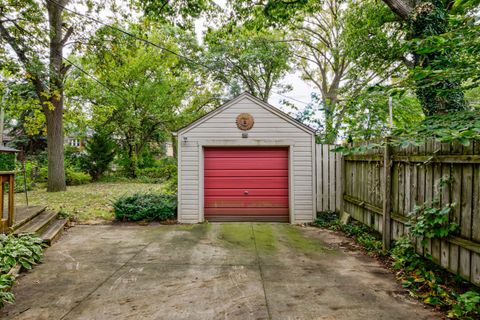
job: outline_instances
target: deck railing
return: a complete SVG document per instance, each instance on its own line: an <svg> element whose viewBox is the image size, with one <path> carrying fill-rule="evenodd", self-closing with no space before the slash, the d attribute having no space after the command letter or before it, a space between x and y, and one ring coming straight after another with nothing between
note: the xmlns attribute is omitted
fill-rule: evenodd
<svg viewBox="0 0 480 320"><path fill-rule="evenodd" d="M15 172L0 172L0 233L7 233L12 226L14 221L14 182ZM7 214L6 217L4 216L5 210L5 185L8 184L7 206L6 209Z"/></svg>

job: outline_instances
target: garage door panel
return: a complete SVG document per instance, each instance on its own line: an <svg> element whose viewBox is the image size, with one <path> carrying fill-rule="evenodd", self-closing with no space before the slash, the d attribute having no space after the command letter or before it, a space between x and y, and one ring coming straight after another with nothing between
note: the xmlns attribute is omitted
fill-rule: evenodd
<svg viewBox="0 0 480 320"><path fill-rule="evenodd" d="M236 157L234 158L205 158L204 163L204 170L220 170L224 169L229 170L245 169L252 170L288 170L288 162L281 158L251 158L253 159L241 158Z"/></svg>
<svg viewBox="0 0 480 320"><path fill-rule="evenodd" d="M206 196L204 202L205 208L229 208L233 207L254 208L270 207L281 208L288 208L288 198L284 196L248 196L224 196L220 197L216 196Z"/></svg>
<svg viewBox="0 0 480 320"><path fill-rule="evenodd" d="M208 210L211 215L219 215L226 214L224 215L247 216L254 217L257 215L262 215L277 216L288 215L288 208L252 208L247 211L243 208L209 208Z"/></svg>
<svg viewBox="0 0 480 320"><path fill-rule="evenodd" d="M288 221L289 216L288 183L288 148L241 148L204 148L204 214L206 219L212 221Z"/></svg>
<svg viewBox="0 0 480 320"><path fill-rule="evenodd" d="M211 188L233 188L237 189L239 188L246 189L253 188L257 189L262 188L272 188L270 189L280 188L281 189L288 188L288 180L283 177L236 177L232 178L226 177L205 177L204 181L206 189Z"/></svg>
<svg viewBox="0 0 480 320"><path fill-rule="evenodd" d="M205 159L214 158L285 158L285 150L279 149L272 149L270 150L254 148L227 148L225 149L210 149L205 155Z"/></svg>
<svg viewBox="0 0 480 320"><path fill-rule="evenodd" d="M229 170L218 170L213 169L209 170L205 170L205 177L259 177L288 177L288 170L272 170L268 169L260 170L245 169Z"/></svg>
<svg viewBox="0 0 480 320"><path fill-rule="evenodd" d="M248 191L250 196L281 196L288 197L288 188L282 189L254 189L250 188ZM204 194L206 197L209 196L244 196L244 189L205 189Z"/></svg>

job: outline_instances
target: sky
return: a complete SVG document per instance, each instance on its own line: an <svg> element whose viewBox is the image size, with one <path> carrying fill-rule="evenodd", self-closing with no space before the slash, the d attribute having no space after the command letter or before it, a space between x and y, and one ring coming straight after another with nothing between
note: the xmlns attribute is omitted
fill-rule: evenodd
<svg viewBox="0 0 480 320"><path fill-rule="evenodd" d="M282 81L283 84L290 84L294 89L287 93L279 94L274 92L270 95L269 103L282 110L287 112L291 111L291 108L285 106L280 102L283 100L287 100L301 110L306 104L310 102L311 93L316 90L309 83L301 79L301 74L297 71L291 71ZM206 22L204 18L200 18L195 23L195 29L198 41L203 43L203 33L206 29ZM215 3L224 8L226 7L226 0L214 0Z"/></svg>

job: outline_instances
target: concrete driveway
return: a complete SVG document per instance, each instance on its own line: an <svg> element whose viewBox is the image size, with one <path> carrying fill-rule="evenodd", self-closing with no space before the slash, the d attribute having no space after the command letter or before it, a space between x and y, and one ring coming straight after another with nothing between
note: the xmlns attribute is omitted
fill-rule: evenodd
<svg viewBox="0 0 480 320"><path fill-rule="evenodd" d="M47 250L44 263L19 278L14 290L18 302L5 308L1 314L2 319L198 319L437 319L442 316L426 309L418 303L408 299L392 275L371 258L353 249L348 240L331 232L310 227L304 228L282 224L261 224L239 223L235 224L217 224L162 226L77 226L71 229L55 244Z"/></svg>

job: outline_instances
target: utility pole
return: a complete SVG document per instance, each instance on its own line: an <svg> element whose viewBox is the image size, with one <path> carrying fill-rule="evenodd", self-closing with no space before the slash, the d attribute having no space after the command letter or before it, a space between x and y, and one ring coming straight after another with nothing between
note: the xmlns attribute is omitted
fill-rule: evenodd
<svg viewBox="0 0 480 320"><path fill-rule="evenodd" d="M389 126L391 130L393 127L393 99L390 95L388 102L389 110Z"/></svg>
<svg viewBox="0 0 480 320"><path fill-rule="evenodd" d="M0 147L2 147L4 146L3 141L4 122L4 111L3 102L2 100L2 105L0 107Z"/></svg>

